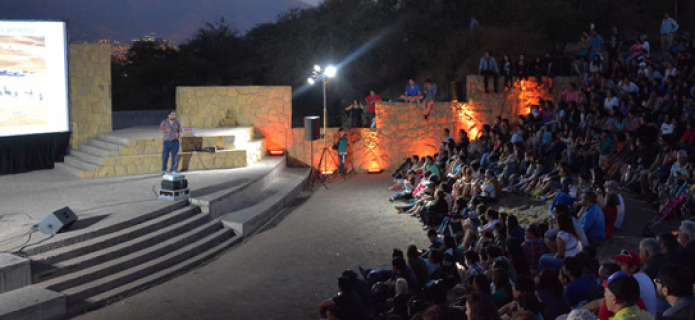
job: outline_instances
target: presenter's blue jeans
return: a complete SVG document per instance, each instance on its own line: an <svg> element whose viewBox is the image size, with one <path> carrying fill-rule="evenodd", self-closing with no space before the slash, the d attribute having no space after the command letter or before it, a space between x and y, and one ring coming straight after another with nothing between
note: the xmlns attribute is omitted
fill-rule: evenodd
<svg viewBox="0 0 695 320"><path fill-rule="evenodd" d="M167 171L167 163L169 159L171 153L171 171L175 171L177 167L177 156L179 149L179 143L178 139L173 141L163 141L162 164L162 171Z"/></svg>

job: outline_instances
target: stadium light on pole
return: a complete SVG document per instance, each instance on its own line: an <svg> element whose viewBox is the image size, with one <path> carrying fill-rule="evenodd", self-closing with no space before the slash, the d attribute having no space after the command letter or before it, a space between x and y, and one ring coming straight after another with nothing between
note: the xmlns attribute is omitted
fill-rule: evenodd
<svg viewBox="0 0 695 320"><path fill-rule="evenodd" d="M326 87L329 78L335 77L337 73L337 68L332 65L328 65L325 69L318 65L315 65L312 74L313 75L306 80L310 85L314 85L317 79L322 80L323 84L323 103L324 133L323 131L324 139L324 149L323 154L328 153L327 140L327 104ZM328 172L327 167L327 161L324 161L324 168L323 172Z"/></svg>

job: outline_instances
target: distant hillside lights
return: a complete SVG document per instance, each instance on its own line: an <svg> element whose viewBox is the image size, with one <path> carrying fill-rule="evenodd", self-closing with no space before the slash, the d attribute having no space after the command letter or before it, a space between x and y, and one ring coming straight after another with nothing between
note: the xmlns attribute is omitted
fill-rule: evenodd
<svg viewBox="0 0 695 320"><path fill-rule="evenodd" d="M101 44L109 44L111 47L111 55L112 59L118 61L122 61L126 60L126 56L132 45L126 44L121 42L117 40L107 39L102 39L98 41ZM165 39L160 39L153 35L147 35L141 38L135 38L130 41L134 43L137 42L161 42L161 46L157 48L161 50L174 48L173 42Z"/></svg>

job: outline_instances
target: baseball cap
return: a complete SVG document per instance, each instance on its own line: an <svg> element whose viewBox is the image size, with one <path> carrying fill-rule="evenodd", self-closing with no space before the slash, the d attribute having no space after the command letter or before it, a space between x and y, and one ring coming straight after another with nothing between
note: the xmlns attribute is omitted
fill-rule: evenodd
<svg viewBox="0 0 695 320"><path fill-rule="evenodd" d="M633 251L629 251L624 249L622 249L620 255L612 256L612 259L619 263L626 263L630 265L635 265L639 269L641 266L641 260L638 253L637 253Z"/></svg>
<svg viewBox="0 0 695 320"><path fill-rule="evenodd" d="M619 271L615 273L608 277L608 279L603 281L602 286L602 287L607 288L609 283L616 278L620 277L629 276L628 274L621 271Z"/></svg>

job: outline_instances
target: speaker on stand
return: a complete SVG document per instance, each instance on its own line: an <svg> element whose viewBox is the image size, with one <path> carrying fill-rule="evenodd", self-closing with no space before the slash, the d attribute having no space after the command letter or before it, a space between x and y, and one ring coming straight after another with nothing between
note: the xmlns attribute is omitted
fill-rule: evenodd
<svg viewBox="0 0 695 320"><path fill-rule="evenodd" d="M311 169L304 190L312 189L315 181L318 180L322 182L327 189L327 187L319 170L316 170L313 163L313 142L320 139L320 116L307 116L304 118L305 140L310 141L310 163Z"/></svg>

